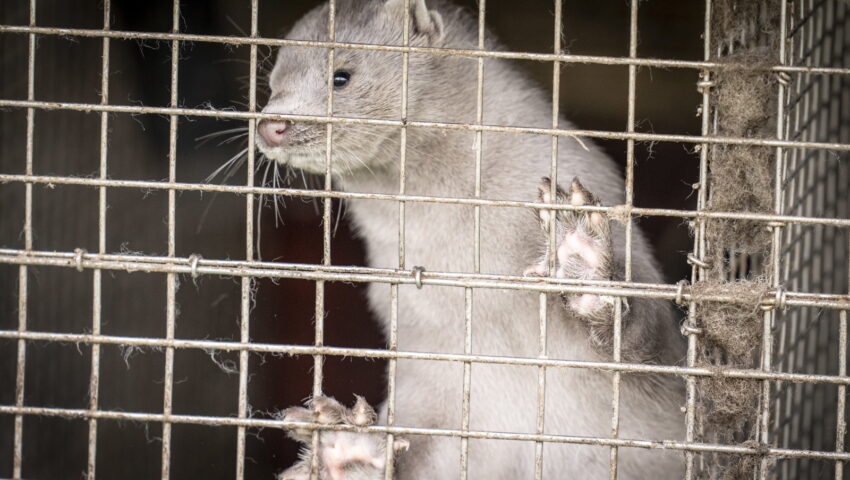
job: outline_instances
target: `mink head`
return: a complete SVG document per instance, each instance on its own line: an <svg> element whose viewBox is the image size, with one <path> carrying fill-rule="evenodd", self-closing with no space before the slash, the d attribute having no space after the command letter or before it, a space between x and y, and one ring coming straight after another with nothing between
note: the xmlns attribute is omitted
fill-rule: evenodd
<svg viewBox="0 0 850 480"><path fill-rule="evenodd" d="M306 116L292 121L266 119L258 123L257 147L270 159L314 173L324 173L326 168L327 125L309 117L327 117L330 98L333 117L398 121L402 119L403 54L396 51L335 48L331 54L324 46L287 45L280 48L269 78L270 98L262 112ZM439 119L447 104L459 111L468 109L463 105L474 98L475 64L471 59L418 53L409 54L408 96L408 117ZM400 127L346 123L332 124L331 171L335 176L354 175L362 171L374 172L398 162ZM335 4L334 41L341 43L404 46L405 0L337 0ZM452 47L474 48L476 44L476 26L471 16L440 0L409 0L408 44L415 47ZM286 39L313 42L327 42L329 38L328 18L329 4L324 4L310 11L293 26Z"/></svg>

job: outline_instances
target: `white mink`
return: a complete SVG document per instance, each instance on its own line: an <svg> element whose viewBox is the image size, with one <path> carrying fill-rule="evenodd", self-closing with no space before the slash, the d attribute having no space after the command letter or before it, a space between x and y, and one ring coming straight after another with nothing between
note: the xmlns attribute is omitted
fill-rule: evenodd
<svg viewBox="0 0 850 480"><path fill-rule="evenodd" d="M406 139L406 194L461 198L475 195L475 132L409 127ZM402 55L398 52L334 49L334 116L395 120L401 119ZM476 123L478 59L413 53L409 57L408 120ZM418 264L431 271L474 272L473 206L407 202L405 210L405 268ZM335 187L349 192L398 193L401 132L397 126L333 124L331 169ZM548 179L552 139L547 135L483 133L481 198L531 201L548 199ZM571 367L546 369L545 434L609 438L611 434L612 373ZM472 364L470 430L536 433L538 368L512 365ZM463 364L399 359L397 365L395 425L460 430ZM472 351L477 354L535 358L538 354L539 294L531 291L474 289ZM464 288L399 286L398 347L402 351L464 353ZM547 222L525 208L481 207L480 268L484 273L546 275ZM555 276L615 280L623 275L625 239L623 227L598 214L560 212L555 219L558 240ZM548 359L611 361L614 298L590 296L548 296ZM673 376L624 374L620 394L620 439L681 440L684 436L682 380ZM328 53L323 47L281 47L269 79L272 95L263 112L321 116L327 115ZM508 60L487 58L484 63L484 124L551 127L551 98ZM558 175L569 188L558 190L557 201L578 204L623 204L624 183L612 160L589 141L587 151L570 137L560 137L558 144ZM666 301L633 298L623 316L622 352L623 360L675 365L685 356L672 305ZM339 42L403 45L404 0L336 0L335 39ZM410 0L410 45L421 47L478 49L477 18L444 0ZM314 173L325 172L326 125L313 122L265 121L258 126L257 146L270 159ZM320 479L384 479L384 435L327 433L319 446ZM370 266L398 267L398 204L389 200L348 200L348 218L364 241ZM535 442L486 439L469 439L469 478L514 480L534 477ZM409 450L397 457L397 480L460 478L460 438L410 435ZM610 447L547 442L543 449L544 479L608 478ZM682 452L624 447L619 449L619 479L678 478L685 472ZM329 398L313 399L312 409L290 408L284 418L360 425L353 411L365 411L361 402L351 411ZM660 284L662 279L644 235L636 227L633 232L633 280ZM328 5L321 5L300 19L286 37L290 39L326 41ZM390 322L390 286L376 283L369 286L369 304L388 333ZM306 479L308 467L302 462L280 475L286 479ZM501 48L488 31L486 49ZM378 424L386 420L386 405L379 409ZM572 128L562 117L560 127Z"/></svg>

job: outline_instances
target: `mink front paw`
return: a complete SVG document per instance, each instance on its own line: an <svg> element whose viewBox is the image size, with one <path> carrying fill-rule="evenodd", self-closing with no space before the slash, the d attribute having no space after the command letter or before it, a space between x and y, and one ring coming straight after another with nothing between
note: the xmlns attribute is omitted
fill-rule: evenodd
<svg viewBox="0 0 850 480"><path fill-rule="evenodd" d="M550 214L555 213L554 227L556 234L555 264L554 277L561 278L591 280L609 280L613 278L613 252L610 221L605 215L599 212L556 210L558 211L536 210L547 246L550 229ZM579 316L593 321L604 322L611 318L614 297L591 294L564 294L566 306ZM556 203L568 203L573 206L600 205L599 201L581 184L578 178L574 178L568 193L556 186ZM528 267L523 274L529 276L549 276L549 254L547 249L539 262ZM551 180L544 176L538 188L538 202L550 202Z"/></svg>
<svg viewBox="0 0 850 480"><path fill-rule="evenodd" d="M317 458L317 480L375 480L384 479L387 461L386 434L348 431L319 430ZM280 416L283 421L314 423L329 425L350 425L358 427L367 427L375 424L377 417L374 410L363 398L358 396L355 404L350 410L331 397L320 396L308 401L305 408L294 407L284 410ZM304 444L299 461L293 466L278 475L278 480L310 480L312 457L312 430L296 427L289 431L290 437ZM407 449L409 443L405 440L396 438L393 442L393 452L397 453Z"/></svg>

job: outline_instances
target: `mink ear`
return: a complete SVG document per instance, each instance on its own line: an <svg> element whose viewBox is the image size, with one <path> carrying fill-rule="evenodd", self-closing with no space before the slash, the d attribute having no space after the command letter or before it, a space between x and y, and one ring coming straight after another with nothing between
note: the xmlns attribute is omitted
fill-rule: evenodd
<svg viewBox="0 0 850 480"><path fill-rule="evenodd" d="M412 34L426 36L430 44L442 38L444 26L441 15L437 11L428 9L425 0L409 0L410 16L413 28ZM386 9L395 17L399 18L399 23L403 22L404 14L405 0L387 0L385 4Z"/></svg>

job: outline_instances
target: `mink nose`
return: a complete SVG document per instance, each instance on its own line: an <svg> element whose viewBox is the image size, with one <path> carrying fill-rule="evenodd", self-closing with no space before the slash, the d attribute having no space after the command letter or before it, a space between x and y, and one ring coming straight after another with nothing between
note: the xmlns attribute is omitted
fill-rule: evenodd
<svg viewBox="0 0 850 480"><path fill-rule="evenodd" d="M285 136L286 132L289 127L289 122L283 121L273 121L265 120L259 123L258 132L269 146L276 147L285 143Z"/></svg>

